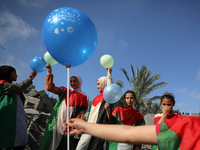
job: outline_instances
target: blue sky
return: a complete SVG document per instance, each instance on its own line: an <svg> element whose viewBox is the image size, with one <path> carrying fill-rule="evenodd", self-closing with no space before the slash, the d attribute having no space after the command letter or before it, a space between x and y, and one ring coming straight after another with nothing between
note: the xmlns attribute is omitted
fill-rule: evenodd
<svg viewBox="0 0 200 150"><path fill-rule="evenodd" d="M70 68L70 75L77 74L81 76L83 80L82 92L83 90L91 100L98 94L96 87L96 82L99 77L106 75L106 69L101 66L100 59L104 54L109 54L114 58L114 62L112 76L114 80L123 80L125 85L123 92L130 88L126 79L120 68L125 68L131 77L131 63L134 68L140 67L145 64L147 68L153 71L152 75L161 74L161 78L158 82L166 81L168 86L154 91L146 97L151 97L155 95L161 95L165 92L172 92L175 96L176 102L175 109L179 109L181 112L198 113L200 108L200 11L200 1L196 0L103 0L16 0L12 1L4 0L0 0L0 43L6 50L0 50L0 65L6 64L14 66L17 70L19 76L17 82L19 82L28 77L31 70L30 66L30 62L34 57L39 56L43 57L47 50L43 42L42 33L43 22L50 12L61 7L73 7L79 9L89 16L95 25L98 36L98 43L94 54L89 60L81 65ZM67 86L67 69L62 64L57 64L53 66L54 82L57 86ZM38 91L45 89L45 85L46 71L38 74L33 83ZM53 95L47 92L51 97Z"/></svg>

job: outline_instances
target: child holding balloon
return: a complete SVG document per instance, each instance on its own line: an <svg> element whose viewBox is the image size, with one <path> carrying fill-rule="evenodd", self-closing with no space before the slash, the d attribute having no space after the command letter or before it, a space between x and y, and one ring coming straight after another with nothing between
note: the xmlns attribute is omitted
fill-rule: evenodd
<svg viewBox="0 0 200 150"><path fill-rule="evenodd" d="M48 149L54 150L65 149L67 148L66 137L63 131L64 125L67 119L67 88L63 87L64 86L58 87L57 88L53 82L52 66L48 63L45 68L46 68L47 72L46 83L46 90L56 94L60 97L59 98L49 119L44 136L40 145L40 150L50 150ZM82 82L82 80L80 76L75 75L70 77L70 85L72 89L73 90L69 90L69 118L81 118L82 120L84 112L86 111L88 106L87 97L81 90ZM78 139L75 137L70 137L70 150L74 150L75 149L78 142Z"/></svg>
<svg viewBox="0 0 200 150"><path fill-rule="evenodd" d="M36 71L32 70L29 77L20 83L13 84L12 82L17 80L17 76L16 69L11 66L5 65L1 66L0 67L0 149L6 148L16 150L24 150L25 146L26 146L28 141L27 128L26 120L25 116L24 107L25 98L23 95L22 91L29 87L33 82L32 81L35 77L37 75Z"/></svg>
<svg viewBox="0 0 200 150"><path fill-rule="evenodd" d="M87 122L93 123L97 123L104 124L108 123L108 119L105 108L104 107L105 103L106 103L103 96L103 91L106 86L111 83L112 78L111 77L112 68L107 68L107 77L102 77L97 80L97 88L100 94L94 98L92 102L91 101L90 109L87 120ZM104 140L90 135L88 134L82 134L79 142L78 143L76 150L102 150L104 145Z"/></svg>
<svg viewBox="0 0 200 150"><path fill-rule="evenodd" d="M140 112L132 108L134 103L136 100L136 96L134 92L129 90L125 92L124 97L125 105L124 107L120 106L116 107L112 110L112 113L110 113L110 104L106 103L105 106L105 108L107 112L107 114L110 120L109 123L114 124L121 124L130 126L134 126L145 125L145 122L143 117ZM124 149L129 150L133 150L135 146L135 149L141 149L141 145L136 145L128 143L118 143L109 141L107 145L109 150L119 150Z"/></svg>
<svg viewBox="0 0 200 150"><path fill-rule="evenodd" d="M200 150L200 129L199 131L200 124L200 117L196 117L190 116L186 117L182 116L178 118L169 119L159 124L155 125L150 125L133 127L125 125L107 125L90 123L83 120L73 118L69 120L69 122L65 124L64 130L67 135L67 126L69 126L69 135L80 134L89 134L96 137L109 141L124 143L145 144L157 144L160 149L167 150Z"/></svg>
<svg viewBox="0 0 200 150"><path fill-rule="evenodd" d="M162 114L156 114L154 120L154 124L158 124L163 122L164 120L169 119L181 117L183 115L173 113L173 108L175 104L175 100L174 96L170 93L164 93L161 97L161 103L160 103L162 107ZM154 150L158 149L158 146L154 145L152 146L152 150Z"/></svg>

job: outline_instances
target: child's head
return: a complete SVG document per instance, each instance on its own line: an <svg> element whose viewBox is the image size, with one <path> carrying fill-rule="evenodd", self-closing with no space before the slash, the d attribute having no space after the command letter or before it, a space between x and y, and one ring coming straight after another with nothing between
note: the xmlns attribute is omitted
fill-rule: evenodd
<svg viewBox="0 0 200 150"><path fill-rule="evenodd" d="M0 66L0 80L3 80L8 81L12 83L12 81L16 81L17 80L17 76L15 68L11 67L13 66L4 65L2 66Z"/></svg>
<svg viewBox="0 0 200 150"><path fill-rule="evenodd" d="M81 77L77 75L73 75L72 77L71 75L70 81L70 85L73 90L80 90L81 92L82 81Z"/></svg>
<svg viewBox="0 0 200 150"><path fill-rule="evenodd" d="M107 85L107 77L102 77L98 79L97 82L97 88L100 93L102 93L104 89Z"/></svg>
<svg viewBox="0 0 200 150"><path fill-rule="evenodd" d="M136 96L134 92L130 90L129 90L125 92L124 96L124 100L126 104L127 107L132 107L134 103L136 100Z"/></svg>
<svg viewBox="0 0 200 150"><path fill-rule="evenodd" d="M162 107L166 107L165 106L171 107L171 112L173 108L173 107L175 104L175 99L173 94L169 93L164 93L161 97L161 103L160 103Z"/></svg>

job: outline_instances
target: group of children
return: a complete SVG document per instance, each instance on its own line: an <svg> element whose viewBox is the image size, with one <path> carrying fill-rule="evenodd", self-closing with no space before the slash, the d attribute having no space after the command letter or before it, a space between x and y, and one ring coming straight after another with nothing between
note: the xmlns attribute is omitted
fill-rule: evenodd
<svg viewBox="0 0 200 150"><path fill-rule="evenodd" d="M154 121L154 125L145 126L145 122L140 112L133 109L133 105L136 100L135 92L131 91L125 92L124 97L125 106L119 106L110 110L110 104L106 103L103 97L103 90L112 80L111 76L112 68L107 68L107 77L102 77L97 80L97 88L100 94L94 98L90 106L87 121L83 121L83 116L88 107L87 96L81 91L82 81L81 77L77 75L71 76L70 81L71 90L64 87L56 87L53 81L52 67L48 63L46 66L47 73L46 82L46 90L58 95L59 99L56 104L47 124L44 136L40 145L40 150L57 150L66 149L67 145L67 126L69 126L70 142L70 150L101 150L105 149L114 150L131 150L135 148L137 150L141 148L141 144L151 144L153 145L152 149L190 149L196 149L200 148L200 117L185 117L173 113L173 107L175 104L174 96L170 93L165 93L161 98L162 114L156 114ZM33 70L31 72L29 78L23 81L19 84L13 84L12 81L17 81L17 76L16 71L12 66L0 66L0 122L0 150L4 148L16 150L23 150L27 144L28 138L26 129L25 113L23 107L24 98L22 91L32 84L32 81L35 77L37 73ZM67 117L67 91L69 91L69 116L70 120L66 123Z"/></svg>

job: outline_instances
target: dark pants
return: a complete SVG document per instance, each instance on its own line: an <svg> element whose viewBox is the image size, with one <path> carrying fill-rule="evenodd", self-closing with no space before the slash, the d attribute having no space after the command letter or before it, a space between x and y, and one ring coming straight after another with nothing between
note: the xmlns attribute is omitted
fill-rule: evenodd
<svg viewBox="0 0 200 150"><path fill-rule="evenodd" d="M19 147L7 148L5 149L7 150L24 150L25 148L25 146L17 146ZM0 150L2 150L1 148Z"/></svg>

